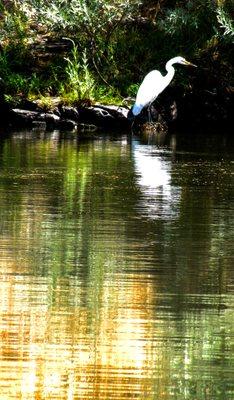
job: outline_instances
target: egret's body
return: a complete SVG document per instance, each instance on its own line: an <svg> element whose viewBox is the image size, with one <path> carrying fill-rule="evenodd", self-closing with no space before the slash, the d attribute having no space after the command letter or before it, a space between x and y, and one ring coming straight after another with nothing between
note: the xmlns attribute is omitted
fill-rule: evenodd
<svg viewBox="0 0 234 400"><path fill-rule="evenodd" d="M175 72L173 65L177 63L185 65L191 65L196 66L187 61L182 57L178 56L169 60L166 64L166 69L167 73L164 77L159 71L155 70L148 73L145 77L138 90L136 100L132 110L133 115L136 116L141 112L143 108L148 107L149 109L153 102L164 89L169 85L172 80L174 76Z"/></svg>

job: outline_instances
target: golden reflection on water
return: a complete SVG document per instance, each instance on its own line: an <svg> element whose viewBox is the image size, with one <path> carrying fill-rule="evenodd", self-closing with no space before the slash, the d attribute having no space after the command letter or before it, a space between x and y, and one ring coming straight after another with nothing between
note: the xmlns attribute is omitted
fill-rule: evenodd
<svg viewBox="0 0 234 400"><path fill-rule="evenodd" d="M156 354L152 353L150 337L153 331L151 310L146 306L153 294L153 290L150 280L143 285L137 275L131 276L125 283L121 282L122 288L114 287L108 277L94 311L79 303L82 296L82 288L70 279L59 279L54 288L48 278L14 275L8 272L14 270L14 264L9 261L1 264L0 292L1 302L0 309L1 323L0 330L1 350L0 375L1 399L92 399L129 398L129 391L138 396L151 392L150 376L148 376L148 368L155 360ZM157 361L162 362L162 355L157 354ZM69 300L73 302L73 307L68 307ZM145 302L146 308L141 307ZM3 274L5 267L7 274Z"/></svg>
<svg viewBox="0 0 234 400"><path fill-rule="evenodd" d="M144 278L138 274L118 274L113 285L113 274L107 274L102 289L98 291L91 285L85 288L76 277L59 278L56 282L49 278L26 276L13 274L15 266L9 259L1 263L0 292L1 301L0 310L0 399L106 399L156 399L172 399L180 382L184 383L184 399L197 398L189 396L190 385L185 382L191 382L196 388L196 382L204 378L203 394L199 398L214 400L213 384L205 367L203 377L199 376L201 369L197 370L196 362L207 362L214 348L219 358L219 347L213 347L218 336L215 326L216 314L190 319L186 315L182 322L186 329L181 332L177 325L181 323L175 320L172 313L165 307L158 308L157 300L163 299L163 295L157 295L153 277L149 275ZM84 301L87 291L90 297L97 296L95 304ZM213 332L208 336L207 326L213 326ZM221 326L225 326L225 320L221 314ZM234 319L228 311L226 318Z"/></svg>

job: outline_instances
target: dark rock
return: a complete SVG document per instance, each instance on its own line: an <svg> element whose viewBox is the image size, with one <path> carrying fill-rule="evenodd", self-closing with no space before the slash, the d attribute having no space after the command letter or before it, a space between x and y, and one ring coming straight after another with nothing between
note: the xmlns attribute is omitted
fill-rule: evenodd
<svg viewBox="0 0 234 400"><path fill-rule="evenodd" d="M77 109L78 108L73 107L63 106L60 107L60 114L62 119L68 120L79 121L79 113Z"/></svg>
<svg viewBox="0 0 234 400"><path fill-rule="evenodd" d="M55 107L54 109L53 107L52 113L61 118L61 113L59 109L59 107Z"/></svg>
<svg viewBox="0 0 234 400"><path fill-rule="evenodd" d="M32 127L32 125L33 121L37 120L41 120L40 117L41 112L35 111L25 110L16 108L14 109L12 109L10 113L10 124L14 126L27 127Z"/></svg>
<svg viewBox="0 0 234 400"><path fill-rule="evenodd" d="M46 123L46 127L48 130L52 130L58 128L59 128L60 118L60 117L52 113L41 113L39 116L39 120L44 120Z"/></svg>
<svg viewBox="0 0 234 400"><path fill-rule="evenodd" d="M57 115L50 113L45 113L38 111L34 111L19 109L16 108L11 110L10 115L10 124L15 127L19 126L20 127L31 128L36 125L34 124L38 121L39 122L45 122L46 124L46 128L49 129L54 129L59 126L58 125L60 119Z"/></svg>
<svg viewBox="0 0 234 400"><path fill-rule="evenodd" d="M68 119L61 119L59 125L59 129L65 131L73 131L77 129L77 124L74 120Z"/></svg>
<svg viewBox="0 0 234 400"><path fill-rule="evenodd" d="M128 109L124 107L112 106L98 105L87 107L79 108L80 122L83 123L88 123L96 126L102 128L113 128L117 129L129 127L131 122L127 119Z"/></svg>

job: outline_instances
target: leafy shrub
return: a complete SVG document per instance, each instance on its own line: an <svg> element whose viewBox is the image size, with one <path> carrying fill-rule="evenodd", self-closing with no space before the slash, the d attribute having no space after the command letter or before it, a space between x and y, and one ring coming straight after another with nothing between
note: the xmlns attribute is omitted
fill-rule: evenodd
<svg viewBox="0 0 234 400"><path fill-rule="evenodd" d="M73 45L71 57L66 57L65 60L67 63L65 70L66 75L66 79L64 83L60 87L60 92L63 97L69 97L73 101L87 100L88 99L92 100L94 95L94 80L89 70L86 50L85 49L82 55L82 59L79 56L78 48L72 40Z"/></svg>

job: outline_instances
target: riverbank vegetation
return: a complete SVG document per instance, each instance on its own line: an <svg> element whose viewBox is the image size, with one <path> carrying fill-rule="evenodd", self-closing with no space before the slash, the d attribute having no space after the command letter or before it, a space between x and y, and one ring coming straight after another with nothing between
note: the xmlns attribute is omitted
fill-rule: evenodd
<svg viewBox="0 0 234 400"><path fill-rule="evenodd" d="M204 86L211 92L220 88L230 94L233 89L232 75L233 53L231 49L234 37L233 14L233 2L229 0L191 0L187 1L157 0L54 0L50 1L42 0L0 0L0 63L1 91L8 102L17 102L23 98L38 99L49 106L52 98L56 98L66 104L100 101L107 103L121 103L126 96L135 96L137 88L145 73L154 68L163 69L166 61L173 56L180 54L193 61L202 68L191 77L181 69L176 76L182 88L192 90L194 85Z"/></svg>

